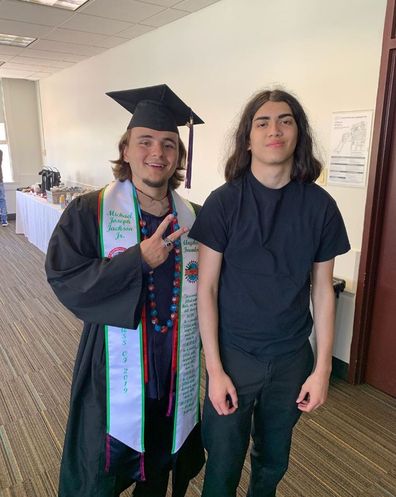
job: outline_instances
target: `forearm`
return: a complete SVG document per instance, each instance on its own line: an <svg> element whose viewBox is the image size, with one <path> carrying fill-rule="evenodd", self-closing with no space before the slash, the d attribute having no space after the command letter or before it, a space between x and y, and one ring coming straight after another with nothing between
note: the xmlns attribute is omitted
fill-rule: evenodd
<svg viewBox="0 0 396 497"><path fill-rule="evenodd" d="M209 376L223 371L220 355L218 336L218 319L217 288L205 288L199 287L198 294L198 312L200 332L205 355L206 366Z"/></svg>
<svg viewBox="0 0 396 497"><path fill-rule="evenodd" d="M330 376L332 365L332 356L335 328L335 298L332 284L328 284L313 289L312 296L314 324L316 336L317 354L315 372L328 376Z"/></svg>

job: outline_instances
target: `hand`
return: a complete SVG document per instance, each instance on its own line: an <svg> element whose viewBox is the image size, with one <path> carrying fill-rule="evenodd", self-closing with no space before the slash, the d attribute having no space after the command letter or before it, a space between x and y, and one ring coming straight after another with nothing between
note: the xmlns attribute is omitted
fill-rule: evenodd
<svg viewBox="0 0 396 497"><path fill-rule="evenodd" d="M238 399L236 390L229 376L223 371L222 372L209 375L209 392L208 394L214 408L219 415L228 415L234 413L238 407Z"/></svg>
<svg viewBox="0 0 396 497"><path fill-rule="evenodd" d="M304 412L311 412L324 404L327 398L329 383L328 375L313 372L307 379L303 385L302 385L300 393L296 401L298 405L298 409Z"/></svg>
<svg viewBox="0 0 396 497"><path fill-rule="evenodd" d="M153 269L162 264L167 258L173 247L172 246L168 247L164 245L163 236L169 225L174 218L173 214L168 214L158 227L151 237L141 242L140 247L143 260ZM173 242L180 238L183 234L187 232L189 228L183 227L166 237Z"/></svg>

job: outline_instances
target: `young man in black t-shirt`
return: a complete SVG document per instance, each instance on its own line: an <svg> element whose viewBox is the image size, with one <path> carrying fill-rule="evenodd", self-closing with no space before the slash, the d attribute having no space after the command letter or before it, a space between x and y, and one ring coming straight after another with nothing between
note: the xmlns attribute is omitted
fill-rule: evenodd
<svg viewBox="0 0 396 497"><path fill-rule="evenodd" d="M226 164L225 177L227 182L208 197L189 235L200 242L198 306L200 329L205 353L208 381L203 418L203 438L208 454L203 497L235 497L251 433L253 440L251 455L251 476L247 497L275 497L277 485L287 470L292 432L301 412L311 412L326 401L331 368L335 307L332 280L335 256L345 253L350 247L342 218L335 202L329 194L314 183L321 171L321 164L313 155L310 129L304 110L293 96L282 90L260 92L247 104L235 135L234 149ZM310 312L310 295L312 299L317 343L316 365L313 370L313 356L309 341L313 321Z"/></svg>

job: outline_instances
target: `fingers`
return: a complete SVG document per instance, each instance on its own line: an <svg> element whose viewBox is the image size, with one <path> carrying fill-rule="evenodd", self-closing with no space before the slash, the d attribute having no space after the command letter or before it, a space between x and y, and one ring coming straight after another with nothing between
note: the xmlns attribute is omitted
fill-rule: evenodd
<svg viewBox="0 0 396 497"><path fill-rule="evenodd" d="M328 387L328 377L324 378L321 374L317 374L313 373L307 379L303 385L302 384L301 390L296 400L297 405L298 409L304 412L311 412L319 407L325 403L327 397Z"/></svg>
<svg viewBox="0 0 396 497"><path fill-rule="evenodd" d="M209 378L209 397L216 412L220 415L229 415L235 412L238 407L238 398L236 390L231 380L227 375L223 374L221 377L213 378L211 382Z"/></svg>
<svg viewBox="0 0 396 497"><path fill-rule="evenodd" d="M169 213L165 218L160 224L155 232L153 233L152 238L162 238L167 229L169 225L174 219L174 215ZM167 235L166 240L170 240L170 241L174 242L178 239L189 230L187 227L181 227L168 236ZM161 244L167 248L169 247L165 244Z"/></svg>
<svg viewBox="0 0 396 497"><path fill-rule="evenodd" d="M182 227L180 228L167 237L168 238L174 242L187 232L188 232L188 228L186 227Z"/></svg>
<svg viewBox="0 0 396 497"><path fill-rule="evenodd" d="M217 404L217 407L215 406L214 405L215 409L219 415L228 415L233 413L237 410L236 409L235 407L230 407L229 402L225 399Z"/></svg>
<svg viewBox="0 0 396 497"><path fill-rule="evenodd" d="M229 394L231 399L231 403L235 410L238 408L238 398L237 393L235 389L233 389Z"/></svg>
<svg viewBox="0 0 396 497"><path fill-rule="evenodd" d="M308 413L313 411L325 403L326 398L322 396L315 393L315 392L311 393L303 389L297 399L297 406L299 410L304 412L308 412Z"/></svg>
<svg viewBox="0 0 396 497"><path fill-rule="evenodd" d="M179 228L165 238L163 236L169 227L170 223L174 220L174 215L169 213L159 225L155 232L148 238L140 242L140 246L143 259L153 270L164 262L174 247L174 243L184 234L188 232L188 227L183 227Z"/></svg>
<svg viewBox="0 0 396 497"><path fill-rule="evenodd" d="M308 393L308 392L303 386L300 391L299 395L296 401L298 404L302 402Z"/></svg>
<svg viewBox="0 0 396 497"><path fill-rule="evenodd" d="M155 232L153 233L152 237L162 238L169 225L172 221L174 219L174 215L169 213L159 225Z"/></svg>
<svg viewBox="0 0 396 497"><path fill-rule="evenodd" d="M312 410L312 406L309 391L303 386L296 401L298 409L304 412L309 412Z"/></svg>
<svg viewBox="0 0 396 497"><path fill-rule="evenodd" d="M212 402L212 404L218 415L229 415L233 413L237 410L237 407L233 406L227 398L225 397L224 399L217 402Z"/></svg>

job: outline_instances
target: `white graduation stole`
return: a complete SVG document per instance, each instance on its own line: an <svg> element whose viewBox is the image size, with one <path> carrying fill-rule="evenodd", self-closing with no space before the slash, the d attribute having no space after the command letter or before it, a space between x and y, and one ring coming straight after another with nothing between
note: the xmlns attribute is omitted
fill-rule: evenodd
<svg viewBox="0 0 396 497"><path fill-rule="evenodd" d="M107 433L138 452L144 452L145 398L142 326L141 322L135 330L105 325L106 347L107 422ZM181 238L181 296L179 306L179 318L175 408L172 453L177 452L198 421L199 417L200 345L197 315L197 302L198 244L184 233ZM140 242L139 216L131 182L127 180L123 182L113 181L101 193L99 224L102 256L111 258ZM191 227L196 218L191 204L181 198L176 192L171 191L177 213L179 226Z"/></svg>

